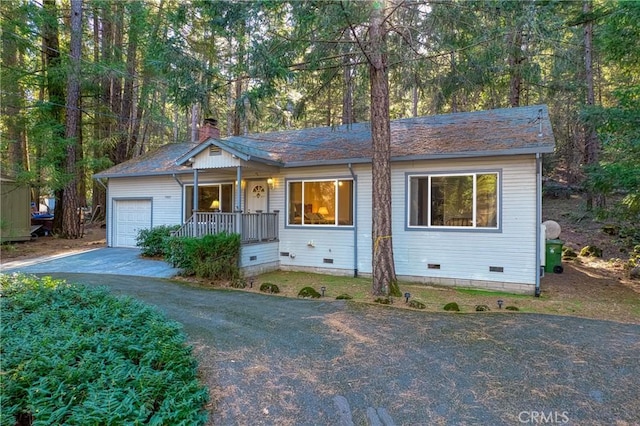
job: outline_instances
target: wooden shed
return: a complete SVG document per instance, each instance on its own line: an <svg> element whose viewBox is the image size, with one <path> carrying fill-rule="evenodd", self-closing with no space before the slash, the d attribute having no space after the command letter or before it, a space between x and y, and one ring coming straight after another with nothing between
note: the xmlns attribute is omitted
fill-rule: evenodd
<svg viewBox="0 0 640 426"><path fill-rule="evenodd" d="M14 179L4 176L0 176L0 191L1 195L0 204L0 243L16 241L25 241L31 239L30 194L29 187L18 183Z"/></svg>

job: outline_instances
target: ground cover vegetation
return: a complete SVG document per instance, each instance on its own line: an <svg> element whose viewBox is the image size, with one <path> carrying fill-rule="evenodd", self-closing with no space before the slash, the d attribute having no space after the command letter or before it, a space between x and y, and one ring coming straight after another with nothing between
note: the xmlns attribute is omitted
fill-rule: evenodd
<svg viewBox="0 0 640 426"><path fill-rule="evenodd" d="M163 425L170 424L205 424L207 417L204 405L208 399L208 390L198 382L195 360L178 323L169 320L152 308L130 298L112 296L106 289L88 288L48 277L38 278L33 276L0 274L1 308L1 387L2 425L61 424L99 424L110 425L133 424Z"/></svg>
<svg viewBox="0 0 640 426"><path fill-rule="evenodd" d="M640 116L640 2L612 0L526 1L499 0L410 2L398 0L343 1L201 2L158 1L46 0L42 2L8 0L0 2L2 36L1 169L33 188L33 201L43 194L55 197L58 207L54 227L64 238L80 237L74 213L78 206L90 205L98 215L104 214L105 187L91 179L92 174L170 142L195 141L198 126L205 117L218 118L223 136L272 130L371 122L375 152L384 153L389 141L388 119L544 103L549 105L558 151L545 159L545 176L587 193L589 206L616 221L640 222L639 142L637 129ZM373 292L380 295L395 290L391 231L383 227L389 214L388 157L373 158L374 221L373 234L375 240Z"/></svg>

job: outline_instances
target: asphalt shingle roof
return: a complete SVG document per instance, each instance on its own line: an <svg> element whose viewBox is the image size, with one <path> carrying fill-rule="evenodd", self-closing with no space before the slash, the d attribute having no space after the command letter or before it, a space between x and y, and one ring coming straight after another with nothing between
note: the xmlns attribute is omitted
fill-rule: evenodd
<svg viewBox="0 0 640 426"><path fill-rule="evenodd" d="M183 154L198 145L197 143L177 143L173 144L166 144L155 150L112 167L99 173L94 174L94 178L157 175L177 173L192 172L190 167L176 164L176 160Z"/></svg>
<svg viewBox="0 0 640 426"><path fill-rule="evenodd" d="M543 105L400 119L391 122L391 153L392 161L420 159L507 155L554 152L555 144L547 108ZM289 167L305 165L355 162L370 162L372 155L371 130L369 122L333 127L322 127L297 130L290 130L230 137L218 140L211 139L199 145L179 144L170 149L163 147L164 153L136 159L141 164L120 165L101 173L102 177L132 173L143 174L145 170L150 174L175 172L174 167L178 167L180 171L191 170L185 166L170 165L171 154L175 160L189 158L213 144L244 155L246 159ZM184 147L180 153L178 146Z"/></svg>

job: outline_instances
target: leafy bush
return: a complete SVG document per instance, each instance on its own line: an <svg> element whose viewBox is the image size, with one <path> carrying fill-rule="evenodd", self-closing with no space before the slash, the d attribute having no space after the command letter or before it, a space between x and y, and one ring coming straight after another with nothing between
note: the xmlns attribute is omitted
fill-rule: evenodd
<svg viewBox="0 0 640 426"><path fill-rule="evenodd" d="M350 300L354 298L350 295L346 293L345 293L338 295L336 298L336 300Z"/></svg>
<svg viewBox="0 0 640 426"><path fill-rule="evenodd" d="M417 300L413 299L414 300L409 301L409 307L416 309L425 309L426 307L427 306L423 303Z"/></svg>
<svg viewBox="0 0 640 426"><path fill-rule="evenodd" d="M455 302L450 302L445 305L443 309L446 311L451 311L456 312L460 311L459 305Z"/></svg>
<svg viewBox="0 0 640 426"><path fill-rule="evenodd" d="M142 255L150 257L160 256L164 256L166 252L166 247L168 239L171 237L171 233L179 229L179 225L169 226L163 225L147 229L142 229L138 231L138 235L136 237L136 246L141 247Z"/></svg>
<svg viewBox="0 0 640 426"><path fill-rule="evenodd" d="M240 253L240 236L236 234L230 234L220 233L199 238L189 237L172 237L167 240L165 259L174 266L182 269L184 275L194 275L200 278L205 278L230 281L234 283L242 279L238 265Z"/></svg>
<svg viewBox="0 0 640 426"><path fill-rule="evenodd" d="M320 298L321 294L311 287L304 287L300 291L299 290L298 297L307 298Z"/></svg>
<svg viewBox="0 0 640 426"><path fill-rule="evenodd" d="M280 292L279 288L276 284L270 283L262 283L260 287L260 291L263 292L274 293L278 293Z"/></svg>
<svg viewBox="0 0 640 426"><path fill-rule="evenodd" d="M2 425L35 424L204 424L207 417L203 407L208 398L208 390L197 382L196 364L178 324L168 320L155 310L131 298L114 297L105 289L94 289L68 284L64 281L23 275L0 275L0 317L3 377L0 403L2 407Z"/></svg>

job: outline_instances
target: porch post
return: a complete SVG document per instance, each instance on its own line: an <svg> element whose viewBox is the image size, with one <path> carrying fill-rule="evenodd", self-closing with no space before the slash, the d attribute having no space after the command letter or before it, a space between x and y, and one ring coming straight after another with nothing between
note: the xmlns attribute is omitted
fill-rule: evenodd
<svg viewBox="0 0 640 426"><path fill-rule="evenodd" d="M236 212L241 212L242 210L242 168L241 166L237 166L237 176L236 180L237 184L236 191L236 204L235 208Z"/></svg>
<svg viewBox="0 0 640 426"><path fill-rule="evenodd" d="M192 212L193 222L192 220L193 228L193 236L196 237L198 236L197 229L198 223L197 219L198 201L198 169L194 169L193 186L193 208Z"/></svg>
<svg viewBox="0 0 640 426"><path fill-rule="evenodd" d="M243 227L242 220L242 167L237 165L237 176L236 180L237 184L236 189L236 204L235 208L236 220L236 232L242 236L242 225Z"/></svg>

